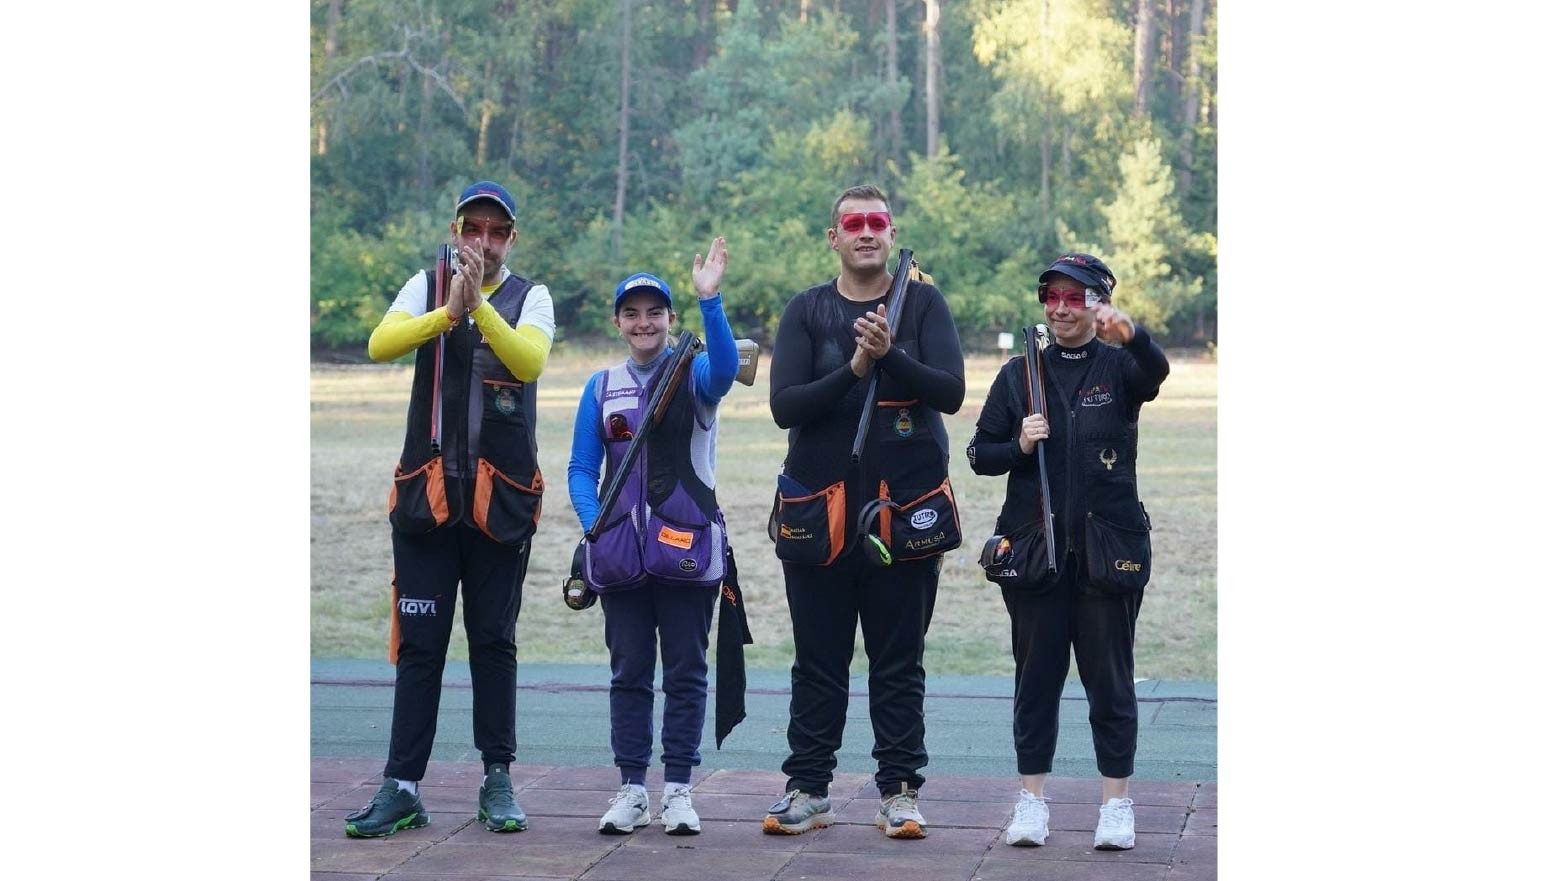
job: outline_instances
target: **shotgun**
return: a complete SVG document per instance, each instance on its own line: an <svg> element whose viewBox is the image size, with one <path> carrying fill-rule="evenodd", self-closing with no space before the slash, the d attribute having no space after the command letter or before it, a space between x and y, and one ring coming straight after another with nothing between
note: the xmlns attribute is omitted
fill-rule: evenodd
<svg viewBox="0 0 1546 881"><path fill-rule="evenodd" d="M899 253L898 263L886 304L886 319L889 326L894 329L900 327L901 314L905 302L908 284L914 264L912 257L913 253L910 249L902 249ZM860 462L863 448L867 438L878 389L879 365L872 365L870 382L850 456L850 462L855 465Z"/></svg>
<svg viewBox="0 0 1546 881"><path fill-rule="evenodd" d="M437 309L446 304L452 277L456 273L455 249L446 243L437 248L434 276L430 281L433 287L434 303L433 309ZM442 426L441 405L441 378L443 370L445 334L437 335L431 418L431 455L439 455Z"/></svg>
<svg viewBox="0 0 1546 881"><path fill-rule="evenodd" d="M1026 347L1026 363L1028 387L1028 405L1031 413L1045 415L1046 407L1042 375L1041 350L1046 343L1046 326L1039 324L1033 328L1027 326L1023 331ZM1046 441L1040 441L1035 449L1040 479L1040 505L1047 550L1048 573L1057 576L1057 556L1055 546L1055 535L1044 447Z"/></svg>

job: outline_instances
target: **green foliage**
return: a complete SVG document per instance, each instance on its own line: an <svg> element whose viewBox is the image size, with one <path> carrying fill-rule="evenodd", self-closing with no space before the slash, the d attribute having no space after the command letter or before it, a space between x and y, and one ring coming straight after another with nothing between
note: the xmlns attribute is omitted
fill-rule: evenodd
<svg viewBox="0 0 1546 881"><path fill-rule="evenodd" d="M689 266L716 234L726 236L732 256L724 287L726 307L737 333L769 341L789 296L835 275L839 267L825 240L831 201L845 186L878 182L892 195L902 246L912 248L950 301L966 347L991 348L993 333L1035 318L1034 276L1059 250L1077 246L1106 258L1120 278L1117 302L1167 341L1206 343L1216 327L1216 12L1211 7L1197 51L1201 113L1187 121L1180 83L1156 91L1148 117L1133 116L1131 11L1103 0L967 0L942 7L939 152L926 157L922 4L898 4L898 78L887 82L885 19L867 4L814 4L802 23L794 3L714 2L704 18L696 0L631 5L628 174L620 253L613 253L624 33L621 5L613 0L461 0L346 0L330 36L327 0L312 0L312 333L321 346L361 347L400 286L443 242L456 193L475 179L498 179L516 195L520 234L509 267L552 290L563 338L610 334L611 296L617 281L634 270L655 271L674 285L685 324L696 326ZM1193 156L1190 189L1178 191L1186 142ZM1158 7L1185 20L1191 0ZM901 113L902 143L892 140L891 112Z"/></svg>
<svg viewBox="0 0 1546 881"><path fill-rule="evenodd" d="M1173 263L1174 255L1209 247L1208 240L1188 233L1173 200L1173 181L1169 165L1161 158L1159 142L1143 139L1119 160L1122 181L1112 200L1099 206L1106 223L1106 261L1119 280L1116 304L1135 319L1159 333L1167 332L1167 319L1201 293L1202 279L1182 277Z"/></svg>
<svg viewBox="0 0 1546 881"><path fill-rule="evenodd" d="M415 272L432 264L432 255L424 256L424 242L442 238L435 218L427 212L408 212L379 230L362 230L313 222L312 231L313 338L328 346L339 346L362 341L359 330L364 329L366 335L378 323L404 282Z"/></svg>

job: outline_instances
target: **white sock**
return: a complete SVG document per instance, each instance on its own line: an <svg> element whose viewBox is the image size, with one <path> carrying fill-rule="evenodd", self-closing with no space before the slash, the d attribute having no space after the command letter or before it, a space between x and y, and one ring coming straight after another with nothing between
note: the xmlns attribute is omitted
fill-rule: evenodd
<svg viewBox="0 0 1546 881"><path fill-rule="evenodd" d="M641 784L637 784L629 783L630 784L625 784L633 794L644 796L647 798L647 792L645 787Z"/></svg>
<svg viewBox="0 0 1546 881"><path fill-rule="evenodd" d="M418 783L417 781L408 781L400 779L396 781L399 790L405 790L410 792L410 794L417 795Z"/></svg>

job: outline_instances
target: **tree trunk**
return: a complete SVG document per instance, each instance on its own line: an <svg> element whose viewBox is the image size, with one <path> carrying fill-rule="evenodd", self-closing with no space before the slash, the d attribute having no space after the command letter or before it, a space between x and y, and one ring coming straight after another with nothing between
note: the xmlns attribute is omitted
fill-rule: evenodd
<svg viewBox="0 0 1546 881"><path fill-rule="evenodd" d="M1050 108L1043 110L1041 142L1040 206L1043 219L1050 217L1051 212L1050 197L1052 152L1052 143L1051 139L1052 123ZM1039 31L1039 47L1041 59L1045 64L1050 36L1050 0L1041 0L1041 27Z"/></svg>
<svg viewBox="0 0 1546 881"><path fill-rule="evenodd" d="M886 81L889 87L895 88L899 81L896 0L886 0L885 5L886 27ZM900 164L902 139L901 130L900 107L893 106L889 114L888 151L892 160Z"/></svg>
<svg viewBox="0 0 1546 881"><path fill-rule="evenodd" d="M807 22L808 18L808 13L810 0L800 0L800 7L799 20L802 24Z"/></svg>
<svg viewBox="0 0 1546 881"><path fill-rule="evenodd" d="M697 31L694 39L692 63L692 70L701 69L707 62L714 41L713 24L713 12L714 0L698 0L697 9ZM695 106L701 105L701 97L695 99Z"/></svg>
<svg viewBox="0 0 1546 881"><path fill-rule="evenodd" d="M1154 0L1136 0L1137 4L1134 51L1134 62L1135 116L1146 117L1149 113L1149 91L1151 86L1153 54L1153 39L1156 32L1154 9Z"/></svg>
<svg viewBox="0 0 1546 881"><path fill-rule="evenodd" d="M1188 74L1185 87L1179 156L1178 188L1180 196L1184 198L1189 192L1192 182L1194 137L1198 119L1201 65L1198 55L1198 44L1201 38L1206 5L1206 0L1192 0L1189 28L1188 51Z"/></svg>
<svg viewBox="0 0 1546 881"><path fill-rule="evenodd" d="M924 30L926 50L925 74L926 114L926 156L931 159L937 155L939 135L938 100L938 79L939 57L938 25L940 0L924 0L925 8Z"/></svg>
<svg viewBox="0 0 1546 881"><path fill-rule="evenodd" d="M487 159L488 133L496 103L491 94L487 94L481 104L481 113L475 155L475 163L480 166L484 165ZM484 75L485 89L491 93L495 87L493 79L493 62L491 58L486 63Z"/></svg>
<svg viewBox="0 0 1546 881"><path fill-rule="evenodd" d="M1171 114L1175 112L1184 77L1182 72L1185 52L1185 32L1183 28L1184 16L1180 13L1185 0L1167 0L1165 18L1168 23L1166 42L1164 89L1170 97Z"/></svg>
<svg viewBox="0 0 1546 881"><path fill-rule="evenodd" d="M612 248L614 258L621 255L623 219L626 205L628 136L629 132L629 93L631 34L631 14L632 0L622 0L623 12L623 24L621 66L621 96L619 116L619 144L616 194L614 206Z"/></svg>
<svg viewBox="0 0 1546 881"><path fill-rule="evenodd" d="M1051 212L1050 197L1052 154L1052 146L1050 120L1044 119L1044 126L1041 138L1041 166L1039 202L1043 218L1049 217Z"/></svg>
<svg viewBox="0 0 1546 881"><path fill-rule="evenodd" d="M330 0L324 49L324 58L321 70L326 74L336 53L337 40L336 36L340 10L341 0ZM327 155L328 147L328 121L325 105L318 108L318 133L317 156Z"/></svg>
<svg viewBox="0 0 1546 881"><path fill-rule="evenodd" d="M431 106L433 98L433 88L430 76L426 73L421 75L421 91L418 126L416 137L419 148L416 182L418 193L421 199L427 198L430 190L430 144L432 139L431 126Z"/></svg>

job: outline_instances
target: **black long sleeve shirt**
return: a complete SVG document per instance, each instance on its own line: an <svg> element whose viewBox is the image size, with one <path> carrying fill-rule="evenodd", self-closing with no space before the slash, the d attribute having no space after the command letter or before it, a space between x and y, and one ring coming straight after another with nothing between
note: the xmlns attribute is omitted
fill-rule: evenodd
<svg viewBox="0 0 1546 881"><path fill-rule="evenodd" d="M856 509L877 494L880 479L907 491L937 487L947 473L948 439L940 414L958 412L965 395L964 364L957 332L946 300L934 285L911 281L900 322L893 322L893 345L874 367L879 373L877 403L860 467L850 468L849 457L870 379L856 377L849 365L856 348L853 322L885 301L883 297L864 302L849 301L839 294L834 279L798 294L787 305L779 325L772 356L770 404L776 424L791 431L785 473L814 492L840 480L847 480L847 516L850 536Z"/></svg>
<svg viewBox="0 0 1546 881"><path fill-rule="evenodd" d="M1136 326L1133 340L1119 349L1094 340L1078 348L1066 349L1053 343L1044 351L1049 437L1040 443L1046 450L1049 486L1059 549L1069 549L1069 526L1085 511L1100 507L1107 515L1130 524L1141 518L1136 497L1136 449L1138 412L1142 404L1153 400L1169 371L1168 359L1142 326ZM1006 496L995 531L1004 533L1025 522L1040 519L1039 474L1035 452L1022 453L1018 440L1021 422L1028 413L1024 356L1013 357L1001 368L990 389L967 453L974 472L985 475L1009 474ZM1091 376L1097 358L1103 362L1101 372ZM1120 384L1109 382L1113 368ZM1083 420L1075 430L1081 411Z"/></svg>

